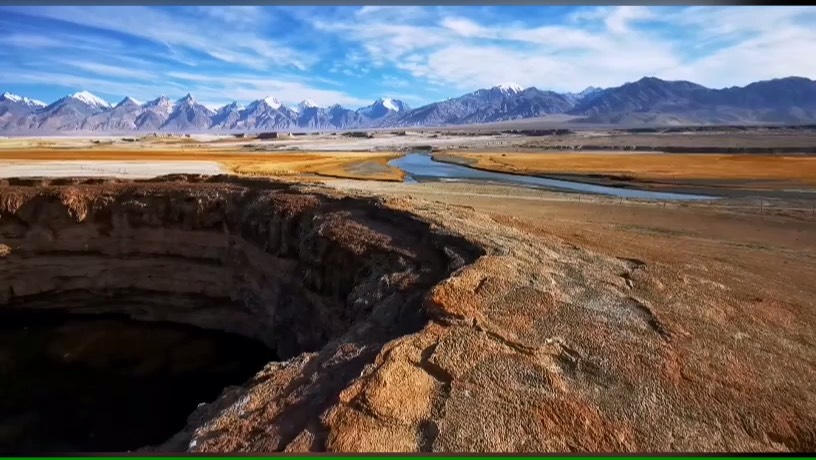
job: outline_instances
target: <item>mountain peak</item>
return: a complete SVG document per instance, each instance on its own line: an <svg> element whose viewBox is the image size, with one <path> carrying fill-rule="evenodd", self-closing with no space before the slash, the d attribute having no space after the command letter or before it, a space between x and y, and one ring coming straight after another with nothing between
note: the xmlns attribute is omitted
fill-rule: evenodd
<svg viewBox="0 0 816 460"><path fill-rule="evenodd" d="M260 100L270 107L274 109L276 109L280 108L282 104L274 97L270 96L268 96Z"/></svg>
<svg viewBox="0 0 816 460"><path fill-rule="evenodd" d="M645 76L640 79L636 82L660 82L665 81L653 76Z"/></svg>
<svg viewBox="0 0 816 460"><path fill-rule="evenodd" d="M236 101L234 101L221 107L216 111L238 110L243 110L244 106Z"/></svg>
<svg viewBox="0 0 816 460"><path fill-rule="evenodd" d="M388 97L383 97L379 99L375 102L390 110L397 112L399 112L407 109L407 106L401 101Z"/></svg>
<svg viewBox="0 0 816 460"><path fill-rule="evenodd" d="M312 101L308 99L304 99L304 100L299 103L298 102L297 109L300 113L301 112L306 109L311 108L317 108L318 106L317 104Z"/></svg>
<svg viewBox="0 0 816 460"><path fill-rule="evenodd" d="M158 105L160 104L169 102L170 100L166 95L162 95L152 100L147 103L149 105Z"/></svg>
<svg viewBox="0 0 816 460"><path fill-rule="evenodd" d="M129 96L127 96L121 100L115 107L121 107L127 105L141 105L141 102Z"/></svg>
<svg viewBox="0 0 816 460"><path fill-rule="evenodd" d="M495 89L501 91L505 93L517 93L523 91L523 87L517 84L510 82L506 83L503 83L495 85L490 89Z"/></svg>
<svg viewBox="0 0 816 460"><path fill-rule="evenodd" d="M4 92L0 97L0 101L7 100L16 103L21 103L26 105L30 107L44 107L48 105L41 101L28 98L29 97L24 97L8 92Z"/></svg>
<svg viewBox="0 0 816 460"><path fill-rule="evenodd" d="M0 95L0 99L5 100L9 100L15 102L17 102L22 101L22 97L21 97L17 95L6 91L1 94L3 95Z"/></svg>
<svg viewBox="0 0 816 460"><path fill-rule="evenodd" d="M172 103L168 97L164 95L162 95L157 98L146 103L145 105L149 107L167 107L172 106Z"/></svg>
<svg viewBox="0 0 816 460"><path fill-rule="evenodd" d="M103 108L108 108L112 106L109 103L102 99L87 91L83 90L72 94L67 97L78 100L86 104L91 106Z"/></svg>
<svg viewBox="0 0 816 460"><path fill-rule="evenodd" d="M371 118L381 118L386 116L390 116L394 113L407 111L409 108L406 104L399 100L388 97L381 97L368 106L358 109L358 113Z"/></svg>
<svg viewBox="0 0 816 460"><path fill-rule="evenodd" d="M740 87L710 89L689 81L666 80L653 76L647 76L613 87L601 88L589 87L577 93L559 93L508 83L482 88L460 96L426 104L414 110L397 99L385 96L378 98L369 105L352 110L336 105L311 109L318 105L307 99L298 104L301 110L311 108L298 114L298 107L285 107L272 96L253 101L245 110L236 101L219 108L196 102L191 94L179 99L162 96L143 104L130 97L123 98L117 105L123 109L112 110L109 103L87 91L66 95L42 110L43 104L7 91L0 91L0 110L3 114L0 132L25 125L26 129L85 130L100 131L119 129L182 131L216 129L265 130L320 129L355 129L476 124L563 114L581 117L581 121L601 123L714 123L753 122L810 124L816 121L816 80L793 76L756 82Z"/></svg>

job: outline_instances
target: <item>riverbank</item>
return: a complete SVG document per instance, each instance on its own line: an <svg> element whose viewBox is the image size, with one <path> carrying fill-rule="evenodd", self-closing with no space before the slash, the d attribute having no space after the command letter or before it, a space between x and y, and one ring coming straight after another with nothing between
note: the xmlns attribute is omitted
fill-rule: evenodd
<svg viewBox="0 0 816 460"><path fill-rule="evenodd" d="M726 155L683 154L575 153L546 152L530 153L485 152L479 153L441 152L432 154L435 160L486 171L557 179L611 187L631 188L682 193L711 194L722 196L758 195L807 197L816 191L816 157L800 156Z"/></svg>

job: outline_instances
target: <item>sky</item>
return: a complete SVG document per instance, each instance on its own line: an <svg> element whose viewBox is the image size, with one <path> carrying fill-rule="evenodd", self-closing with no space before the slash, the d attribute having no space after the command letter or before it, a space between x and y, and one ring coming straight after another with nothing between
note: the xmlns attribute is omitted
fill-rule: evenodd
<svg viewBox="0 0 816 460"><path fill-rule="evenodd" d="M415 107L506 82L562 92L577 92L589 86L610 87L649 76L672 80L687 80L715 88L742 86L754 81L791 76L816 77L816 6L639 7L476 6L442 7L406 6L234 6L178 7L117 6L95 7L45 6L41 7L0 7L0 89L47 102L84 89L115 104L126 95L144 101L163 95L177 99L189 93L205 105L215 107L236 100L244 104L270 95L289 105L307 98L322 106L338 103L349 108L363 107L379 97L396 97Z"/></svg>

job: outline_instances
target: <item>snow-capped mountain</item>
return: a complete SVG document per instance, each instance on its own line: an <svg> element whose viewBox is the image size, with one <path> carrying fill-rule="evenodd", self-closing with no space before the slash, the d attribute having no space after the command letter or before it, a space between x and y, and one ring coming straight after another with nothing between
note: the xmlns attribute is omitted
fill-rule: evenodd
<svg viewBox="0 0 816 460"><path fill-rule="evenodd" d="M79 91L81 92L74 93L68 96L68 97L82 102L90 106L102 109L109 108L112 106L108 102L102 99L87 91Z"/></svg>
<svg viewBox="0 0 816 460"><path fill-rule="evenodd" d="M387 97L379 99L372 104L368 106L358 109L357 113L369 119L380 119L397 113L406 111L410 109L408 105L401 101Z"/></svg>
<svg viewBox="0 0 816 460"><path fill-rule="evenodd" d="M47 104L41 101L32 99L25 97L19 96L15 94L9 92L5 92L0 95L0 102L5 101L12 103L16 103L25 106L33 108L41 108L46 106Z"/></svg>
<svg viewBox="0 0 816 460"><path fill-rule="evenodd" d="M110 110L97 113L88 117L83 121L81 129L85 130L100 131L125 130L131 130L138 129L137 119L142 110L141 105L134 99L130 97L126 97Z"/></svg>
<svg viewBox="0 0 816 460"><path fill-rule="evenodd" d="M481 89L469 94L434 103L401 113L394 117L390 117L376 124L380 126L419 126L482 123L543 116L549 114L562 113L572 108L574 104L568 97L551 91L542 91L535 88L520 89L519 85L498 85L488 89Z"/></svg>
<svg viewBox="0 0 816 460"><path fill-rule="evenodd" d="M268 96L267 97L254 101L247 107L249 108L253 108L256 106L265 106L265 108L269 108L277 110L282 106L282 103L275 98L276 97Z"/></svg>
<svg viewBox="0 0 816 460"><path fill-rule="evenodd" d="M239 119L230 126L224 126L224 128L231 129L242 129L246 130L259 129L263 130L282 129L287 129L295 124L296 113L286 107L274 97L269 96L262 99L256 100L250 103L244 110L240 111Z"/></svg>
<svg viewBox="0 0 816 460"><path fill-rule="evenodd" d="M0 129L14 129L28 123L27 118L34 112L44 107L46 105L38 101L7 92L4 92L0 97Z"/></svg>
<svg viewBox="0 0 816 460"><path fill-rule="evenodd" d="M297 104L296 108L294 110L299 113L301 113L305 110L311 108L318 108L318 105L312 101L308 99L306 99Z"/></svg>
<svg viewBox="0 0 816 460"><path fill-rule="evenodd" d="M184 98L179 99L174 105L174 109L168 118L166 122L162 125L162 129L173 131L180 131L187 132L208 129L212 123L212 117L216 114L212 110L201 104L196 101L191 94L187 94Z"/></svg>
<svg viewBox="0 0 816 460"><path fill-rule="evenodd" d="M412 109L397 99L381 98L368 106L353 110L337 105L318 107L316 103L306 100L290 108L271 96L256 100L244 107L236 102L212 110L199 103L190 94L174 102L165 95L144 103L127 96L114 106L87 91L70 94L46 106L41 102L7 92L0 94L0 131L8 133L92 131L107 132L148 131L199 132L213 129L237 131L357 129L471 124L539 117L555 114L570 114L588 122L605 123L660 123L711 124L754 122L773 123L816 123L816 81L800 77L790 77L753 83L743 87L712 89L687 81L666 81L651 76L637 81L606 89L590 87L581 92L561 94L532 87L524 89L515 84L502 84Z"/></svg>
<svg viewBox="0 0 816 460"><path fill-rule="evenodd" d="M34 129L47 131L68 130L77 130L81 128L85 119L100 112L111 109L111 105L105 101L86 91L81 91L66 96L45 107L39 108L23 118L16 121L16 126L20 129L30 130Z"/></svg>
<svg viewBox="0 0 816 460"><path fill-rule="evenodd" d="M522 92L524 89L523 87L517 84L513 83L501 83L503 84L498 84L492 87L491 89L499 91L506 94L513 94Z"/></svg>

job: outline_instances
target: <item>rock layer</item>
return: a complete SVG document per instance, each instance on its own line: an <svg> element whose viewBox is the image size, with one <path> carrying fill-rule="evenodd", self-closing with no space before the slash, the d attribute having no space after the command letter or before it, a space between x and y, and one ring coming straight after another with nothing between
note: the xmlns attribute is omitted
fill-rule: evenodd
<svg viewBox="0 0 816 460"><path fill-rule="evenodd" d="M315 350L373 312L396 318L418 315L418 296L447 273L449 261L440 245L446 244L443 236L433 235L425 224L377 207L375 203L351 200L340 201L317 195L293 193L284 188L263 190L218 184L146 184L139 187L117 184L35 188L11 186L3 190L0 206L0 232L9 251L0 264L0 303L29 308L71 308L83 304L82 312L93 313L113 308L134 318L181 322L236 333L262 341L286 357Z"/></svg>

